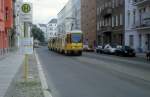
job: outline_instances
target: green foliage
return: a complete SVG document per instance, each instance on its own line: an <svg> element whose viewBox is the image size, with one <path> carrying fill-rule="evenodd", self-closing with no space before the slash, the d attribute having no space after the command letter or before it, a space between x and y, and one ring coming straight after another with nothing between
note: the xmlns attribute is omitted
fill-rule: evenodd
<svg viewBox="0 0 150 97"><path fill-rule="evenodd" d="M32 35L34 38L35 39L41 41L39 42L44 42L45 38L44 40L44 32L35 25L33 25L32 30Z"/></svg>

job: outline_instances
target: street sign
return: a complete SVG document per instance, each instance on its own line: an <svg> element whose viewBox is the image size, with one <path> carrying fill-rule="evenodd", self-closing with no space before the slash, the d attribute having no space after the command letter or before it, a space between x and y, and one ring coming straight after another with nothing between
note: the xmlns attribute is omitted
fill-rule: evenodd
<svg viewBox="0 0 150 97"><path fill-rule="evenodd" d="M33 7L32 3L24 2L23 2L20 9L21 11L21 21L26 22L32 22L32 18L33 12L32 14L33 8Z"/></svg>
<svg viewBox="0 0 150 97"><path fill-rule="evenodd" d="M33 38L23 38L21 43L22 51L24 54L33 54Z"/></svg>
<svg viewBox="0 0 150 97"><path fill-rule="evenodd" d="M31 11L31 7L30 4L25 3L25 4L22 5L22 12L27 13L29 13Z"/></svg>

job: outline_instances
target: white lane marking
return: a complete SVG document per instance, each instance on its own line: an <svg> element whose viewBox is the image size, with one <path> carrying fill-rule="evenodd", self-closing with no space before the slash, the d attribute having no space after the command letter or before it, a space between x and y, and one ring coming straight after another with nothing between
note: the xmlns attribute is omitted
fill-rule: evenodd
<svg viewBox="0 0 150 97"><path fill-rule="evenodd" d="M50 90L48 89L48 85L46 79L42 66L39 60L39 58L35 50L34 54L35 52L35 55L37 62L39 74L40 78L43 91L44 95L44 97L52 97L51 93L47 90Z"/></svg>

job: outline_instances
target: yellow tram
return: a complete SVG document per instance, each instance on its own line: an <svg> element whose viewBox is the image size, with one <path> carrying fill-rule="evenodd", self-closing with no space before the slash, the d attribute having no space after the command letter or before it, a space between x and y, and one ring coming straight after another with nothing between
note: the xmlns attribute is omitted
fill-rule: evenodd
<svg viewBox="0 0 150 97"><path fill-rule="evenodd" d="M83 33L80 31L71 31L69 32L65 33L67 34L56 36L58 37L51 38L48 43L48 48L51 50L62 53L67 55L69 54L78 55L82 55L83 43Z"/></svg>

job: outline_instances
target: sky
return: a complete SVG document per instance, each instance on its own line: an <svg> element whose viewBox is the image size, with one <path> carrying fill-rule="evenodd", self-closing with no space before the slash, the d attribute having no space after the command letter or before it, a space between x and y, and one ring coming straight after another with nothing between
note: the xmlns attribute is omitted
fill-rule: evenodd
<svg viewBox="0 0 150 97"><path fill-rule="evenodd" d="M58 13L59 13L59 12L64 6L67 2L69 0L25 0L23 1L28 1L33 3L33 22L34 24L43 23L45 24L49 22L52 18L56 18Z"/></svg>

